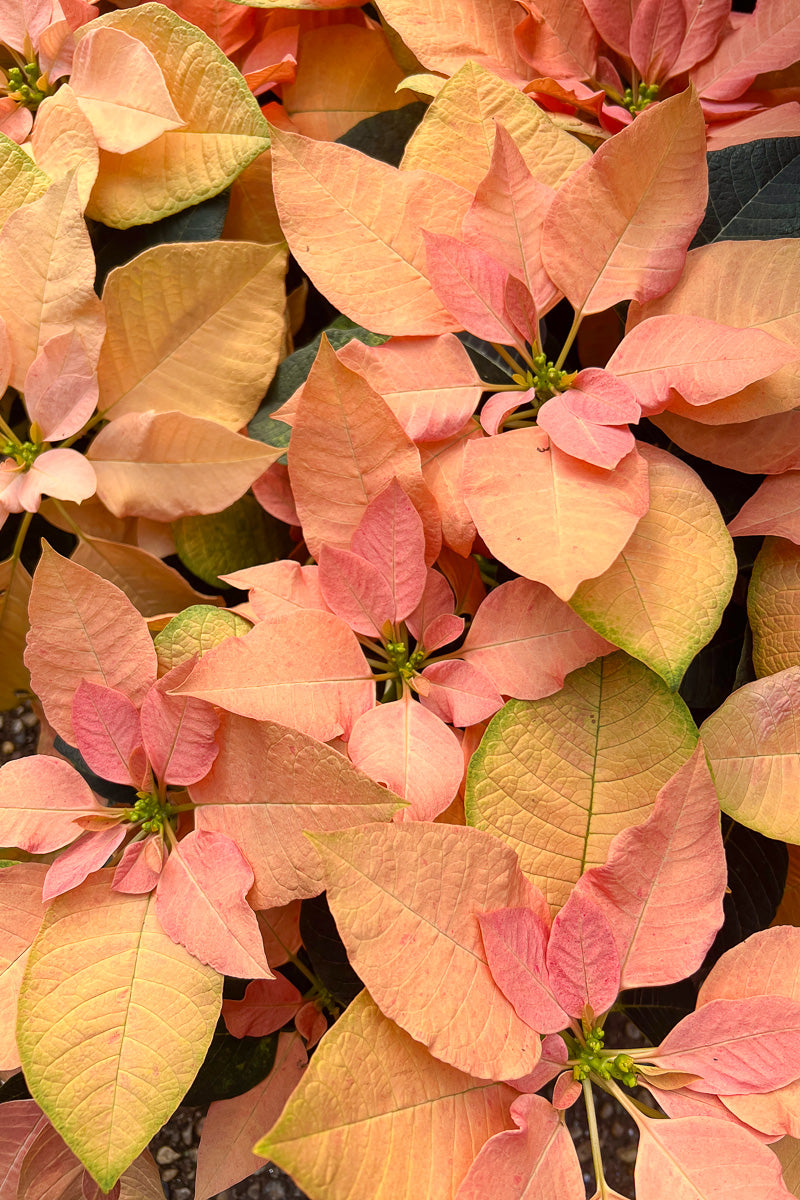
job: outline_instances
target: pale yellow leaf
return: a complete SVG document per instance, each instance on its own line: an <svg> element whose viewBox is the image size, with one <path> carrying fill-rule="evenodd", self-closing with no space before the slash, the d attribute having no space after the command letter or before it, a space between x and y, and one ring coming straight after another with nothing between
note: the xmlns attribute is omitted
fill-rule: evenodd
<svg viewBox="0 0 800 1200"><path fill-rule="evenodd" d="M11 213L41 196L50 185L51 180L44 170L36 166L29 156L15 141L0 133L0 229Z"/></svg>
<svg viewBox="0 0 800 1200"><path fill-rule="evenodd" d="M753 636L753 660L756 672L760 676L770 675L791 666L800 666L800 547L784 539L767 537L754 564L748 592L748 614Z"/></svg>
<svg viewBox="0 0 800 1200"><path fill-rule="evenodd" d="M54 180L62 179L72 171L76 170L81 207L86 208L98 171L99 153L90 123L82 111L72 88L66 83L61 86L56 94L46 98L38 108L31 138L31 148L36 164Z"/></svg>

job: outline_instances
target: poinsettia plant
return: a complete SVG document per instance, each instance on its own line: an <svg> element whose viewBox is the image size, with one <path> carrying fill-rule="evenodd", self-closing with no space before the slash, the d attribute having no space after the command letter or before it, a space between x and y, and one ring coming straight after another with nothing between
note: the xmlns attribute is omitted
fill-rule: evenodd
<svg viewBox="0 0 800 1200"><path fill-rule="evenodd" d="M797 19L790 5L761 0L749 15L715 4L533 3L389 0L358 8L345 0L109 2L14 0L0 16L0 626L4 704L30 695L43 722L39 753L0 767L0 1200L161 1194L147 1143L182 1101L209 1108L197 1156L196 1200L224 1191L273 1156L315 1200L393 1200L420 1185L432 1199L582 1197L585 1183L564 1115L574 1104L586 1110L596 1200L622 1195L602 1159L594 1100L603 1092L638 1130L637 1200L800 1195L800 994L797 987L800 678L797 243ZM641 1044L614 1044L617 1012L642 1026Z"/></svg>

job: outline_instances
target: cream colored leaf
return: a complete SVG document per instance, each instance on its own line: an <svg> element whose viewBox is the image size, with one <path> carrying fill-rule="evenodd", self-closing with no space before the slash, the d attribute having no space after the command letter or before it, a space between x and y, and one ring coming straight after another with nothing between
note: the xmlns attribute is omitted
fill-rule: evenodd
<svg viewBox="0 0 800 1200"><path fill-rule="evenodd" d="M85 210L98 171L99 153L90 123L82 111L72 88L66 83L61 86L56 94L45 99L37 110L36 119L31 136L31 148L36 164L54 180L62 179L72 171L76 171L80 203Z"/></svg>
<svg viewBox="0 0 800 1200"><path fill-rule="evenodd" d="M747 599L748 614L753 636L753 660L757 675L763 676L774 674L791 666L800 666L800 547L784 539L768 537L764 541L753 568Z"/></svg>
<svg viewBox="0 0 800 1200"><path fill-rule="evenodd" d="M284 301L285 247L251 243L215 242L155 246L109 274L102 296L109 326L99 363L100 409L118 417L129 412L176 411L216 421L237 431L252 417L277 365L284 333Z"/></svg>
<svg viewBox="0 0 800 1200"><path fill-rule="evenodd" d="M689 757L697 741L697 731L685 704L644 666L620 652L568 675L564 688L556 695L534 702L511 701L494 717L468 769L466 796L467 822L501 837L517 851L524 871L544 891L553 909L561 908L584 869L605 863L613 835L648 818L659 790Z"/></svg>
<svg viewBox="0 0 800 1200"><path fill-rule="evenodd" d="M28 154L13 140L0 133L0 229L10 214L40 197L50 185L51 180L44 170L35 165Z"/></svg>

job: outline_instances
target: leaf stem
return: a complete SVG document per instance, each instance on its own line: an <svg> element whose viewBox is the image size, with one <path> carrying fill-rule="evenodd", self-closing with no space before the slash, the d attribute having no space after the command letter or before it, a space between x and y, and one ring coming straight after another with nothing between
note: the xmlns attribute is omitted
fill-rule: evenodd
<svg viewBox="0 0 800 1200"><path fill-rule="evenodd" d="M9 440L18 445L22 444L19 438L1 416L0 418L0 429L9 439Z"/></svg>
<svg viewBox="0 0 800 1200"><path fill-rule="evenodd" d="M83 533L64 507L60 500L53 497L49 497L50 500L78 540L82 542L88 540L85 534Z"/></svg>
<svg viewBox="0 0 800 1200"><path fill-rule="evenodd" d="M21 555L26 535L34 514L30 512L26 512L22 520L14 543L10 563L10 572L7 586L0 600L0 629L2 627L17 568Z"/></svg>
<svg viewBox="0 0 800 1200"><path fill-rule="evenodd" d="M561 369L578 332L583 316L583 309L578 309L575 314L572 325L568 333L560 354L554 365L557 371Z"/></svg>
<svg viewBox="0 0 800 1200"><path fill-rule="evenodd" d="M586 1079L582 1081L582 1086L587 1116L587 1120L590 1139L595 1180L599 1194L604 1198L607 1194L607 1184L604 1176L601 1149L592 1089L590 1081Z"/></svg>
<svg viewBox="0 0 800 1200"><path fill-rule="evenodd" d="M481 380L481 386L486 390L492 392L524 391L528 389L528 385L514 383L506 385L502 385L491 383Z"/></svg>
<svg viewBox="0 0 800 1200"><path fill-rule="evenodd" d="M493 348L516 373L519 373L520 368L518 363L512 357L504 346L498 343L490 342Z"/></svg>
<svg viewBox="0 0 800 1200"><path fill-rule="evenodd" d="M81 429L64 441L59 443L59 448L69 448L75 443L91 431L91 429L101 421L106 419L104 415L98 412L88 421L84 425Z"/></svg>

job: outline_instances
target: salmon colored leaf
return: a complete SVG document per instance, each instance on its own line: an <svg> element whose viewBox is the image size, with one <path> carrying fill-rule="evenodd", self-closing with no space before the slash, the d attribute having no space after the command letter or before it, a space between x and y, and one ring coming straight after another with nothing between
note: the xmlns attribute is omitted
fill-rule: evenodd
<svg viewBox="0 0 800 1200"><path fill-rule="evenodd" d="M35 1142L38 1136L50 1123L32 1099L21 1101L9 1101L4 1107L4 1123L3 1134L0 1140L0 1193L4 1197L17 1197L18 1183L22 1165L29 1149Z"/></svg>
<svg viewBox="0 0 800 1200"><path fill-rule="evenodd" d="M221 1003L221 977L169 940L156 919L154 897L115 894L110 890L110 872L102 872L51 904L32 947L21 995L17 1035L26 1080L35 1098L73 1151L104 1190L109 1190L179 1103L197 1071L210 1044ZM79 1007L81 1020L53 1022L53 1012L68 1013ZM94 937L86 939L86 921L91 914ZM166 1031L163 1013L169 1008L171 1025Z"/></svg>
<svg viewBox="0 0 800 1200"><path fill-rule="evenodd" d="M679 55L686 35L687 12L682 0L668 0L667 4L659 0L645 0L635 9L631 23L629 50L630 58L643 80L654 81L667 77Z"/></svg>
<svg viewBox="0 0 800 1200"><path fill-rule="evenodd" d="M309 552L317 559L322 542L347 550L368 505L395 478L421 516L425 530L427 563L434 562L441 544L438 510L422 478L418 452L387 405L361 376L342 365L324 336L299 404L287 457L292 489Z"/></svg>
<svg viewBox="0 0 800 1200"><path fill-rule="evenodd" d="M608 568L627 541L650 504L646 461L634 450L611 472L578 461L552 445L545 431L528 427L466 444L463 485L465 500L480 534L491 552L520 576L547 584L562 600L568 600L582 580L596 576Z"/></svg>
<svg viewBox="0 0 800 1200"><path fill-rule="evenodd" d="M667 452L644 444L638 448L649 465L650 507L613 564L600 577L582 582L570 600L571 607L598 633L642 661L663 678L670 687L676 688L693 658L717 630L736 581L737 565L732 543L714 497L691 468Z"/></svg>
<svg viewBox="0 0 800 1200"><path fill-rule="evenodd" d="M22 1163L18 1183L18 1194L32 1200L91 1200L99 1200L102 1194L96 1183L86 1176L83 1166L48 1121L32 1141ZM109 1194L109 1200L118 1200L118 1184Z"/></svg>
<svg viewBox="0 0 800 1200"><path fill-rule="evenodd" d="M401 166L402 171L421 169L433 172L462 186L473 196L490 170L497 122L502 124L514 140L535 180L554 188L558 187L591 155L586 147L559 128L503 74L499 75L481 65L480 60L466 61L460 56L452 77L441 88L406 147ZM447 9L455 10L454 0L446 0ZM414 11L414 23L419 22L419 13Z"/></svg>
<svg viewBox="0 0 800 1200"><path fill-rule="evenodd" d="M82 679L74 694L72 708L72 723L76 739L75 744L86 762L96 774L109 781L143 787L144 748L138 710L131 700L120 691Z"/></svg>
<svg viewBox="0 0 800 1200"><path fill-rule="evenodd" d="M780 1165L768 1147L761 1146L750 1133L733 1125L706 1117L692 1117L678 1120L639 1119L640 1141L635 1173L636 1193L644 1200L668 1194L675 1200L745 1200L756 1195L762 1200L789 1200L790 1195L781 1179Z"/></svg>
<svg viewBox="0 0 800 1200"><path fill-rule="evenodd" d="M343 145L314 141L273 128L273 173L276 201L282 228L294 256L331 303L359 324L378 332L408 335L433 335L459 327L437 298L428 282L421 228L444 234L456 234L471 197L463 188L426 173L400 171Z"/></svg>
<svg viewBox="0 0 800 1200"><path fill-rule="evenodd" d="M478 915L484 949L492 976L521 1019L532 1028L544 1034L555 1034L569 1026L569 1017L555 995L546 960L547 943L550 932L549 922L531 908L506 908ZM538 1084L538 1067L533 1070Z"/></svg>
<svg viewBox="0 0 800 1200"><path fill-rule="evenodd" d="M154 246L109 274L102 295L109 328L99 363L100 407L115 418L131 412L180 412L218 422L236 432L253 416L276 367L284 336L284 278L286 262L284 246L219 241Z"/></svg>
<svg viewBox="0 0 800 1200"><path fill-rule="evenodd" d="M288 1032L280 1034L273 1067L265 1080L238 1097L211 1102L203 1127L203 1133L198 1149L195 1200L205 1200L230 1187L259 1169L263 1165L251 1149L264 1130L272 1126L303 1077L306 1068L307 1056L298 1033Z"/></svg>
<svg viewBox="0 0 800 1200"><path fill-rule="evenodd" d="M605 371L595 368L589 368L578 373L569 389L550 398L537 413L537 425L547 433L553 443L566 453L585 462L607 469L613 469L635 447L635 438L625 422L639 422L639 406L627 385Z"/></svg>
<svg viewBox="0 0 800 1200"><path fill-rule="evenodd" d="M461 621L454 617L454 596L451 586L441 572L433 568L427 568L426 583L419 603L412 613L406 618L407 627L418 642L424 641L425 636L430 630L433 624L445 617L453 621ZM457 637L463 631L463 620L457 625L452 625ZM440 647L427 644L427 651Z"/></svg>
<svg viewBox="0 0 800 1200"><path fill-rule="evenodd" d="M158 882L156 910L161 926L172 940L184 946L202 962L206 962L221 974L247 978L272 978L264 953L255 915L245 898L253 882L253 872L242 852L230 838L219 832L197 829L173 846Z"/></svg>
<svg viewBox="0 0 800 1200"><path fill-rule="evenodd" d="M667 292L678 280L683 269L687 247L706 211L705 124L695 92L689 90L641 112L634 122L601 146L590 160L561 187L548 212L542 236L542 258L548 274L577 310L586 313L598 312L626 298L649 299Z"/></svg>
<svg viewBox="0 0 800 1200"><path fill-rule="evenodd" d="M392 703L380 704L361 715L353 726L347 748L351 761L368 775L408 801L410 805L398 815L402 821L431 821L449 805L458 791L463 774L464 762L460 745L455 735L441 719L419 703L406 691L401 699Z"/></svg>
<svg viewBox="0 0 800 1200"><path fill-rule="evenodd" d="M689 406L704 406L731 394L793 362L796 348L760 328L736 328L700 316L678 313L667 313L648 318L632 328L608 360L607 368L631 388L646 416L660 412L670 404L674 389Z"/></svg>
<svg viewBox="0 0 800 1200"><path fill-rule="evenodd" d="M800 343L800 320L796 300L800 274L793 238L760 241L725 241L698 248L687 256L684 274L670 293L641 307L631 306L628 321L629 328L647 318L668 314L698 317L737 327L766 332L789 344L795 351ZM800 375L800 361L796 360L765 377L748 384L709 405L690 405L674 397L669 409L696 422L723 425L729 422L743 423L762 416L786 412L795 407ZM794 463L768 467L758 460L763 453L751 430L742 429L744 453L738 460L747 472L782 470ZM781 430L776 449L786 457L786 429ZM718 288L721 277L728 282L724 289ZM720 446L712 454L715 458L724 448Z"/></svg>
<svg viewBox="0 0 800 1200"><path fill-rule="evenodd" d="M502 1196L504 1200L534 1200L538 1197L551 1196L564 1200L582 1200L585 1195L582 1172L570 1133L556 1110L541 1096L526 1095L516 1098L510 1114L519 1128L499 1133L485 1143L456 1194L456 1200L479 1200L488 1195Z"/></svg>
<svg viewBox="0 0 800 1200"><path fill-rule="evenodd" d="M114 872L113 885L114 890L125 893L142 894L152 891L156 886L165 861L163 845L160 838L153 836L140 841L129 843L123 850L119 863Z"/></svg>
<svg viewBox="0 0 800 1200"><path fill-rule="evenodd" d="M766 538L754 565L748 595L748 613L753 635L753 662L758 676L774 674L794 665L800 666L800 606L798 602L800 591L800 549L789 542L778 538Z"/></svg>
<svg viewBox="0 0 800 1200"><path fill-rule="evenodd" d="M258 910L256 914L268 961L272 967L283 965L301 946L302 940L299 928L301 900L294 900L282 905L263 910Z"/></svg>
<svg viewBox="0 0 800 1200"><path fill-rule="evenodd" d="M173 668L203 654L228 637L245 635L252 628L248 621L230 610L217 608L207 604L197 604L185 609L175 617L155 636L154 643L157 653L160 673L164 675Z"/></svg>
<svg viewBox="0 0 800 1200"><path fill-rule="evenodd" d="M576 888L603 910L612 929L620 957L622 988L658 986L682 979L699 967L723 920L722 904L727 874L719 818L717 795L702 747L698 746L692 756L660 790L651 815L641 824L621 831L614 839L605 865L592 868L580 878Z"/></svg>
<svg viewBox="0 0 800 1200"><path fill-rule="evenodd" d="M378 568L389 586L393 604L390 618L394 624L403 620L419 605L427 580L425 561L425 533L420 516L397 479L393 478L387 485L367 506L351 541L351 550Z"/></svg>
<svg viewBox="0 0 800 1200"><path fill-rule="evenodd" d="M620 963L612 929L602 909L577 890L555 917L547 947L547 970L554 993L559 1003L572 1018L581 1018L587 1005L597 1014L603 1013L613 1005L620 989Z"/></svg>
<svg viewBox="0 0 800 1200"><path fill-rule="evenodd" d="M135 704L139 704L156 677L156 655L146 624L126 596L112 584L100 579L84 568L62 557L44 543L41 559L34 576L29 610L31 625L25 659L31 674L32 687L42 704L48 720L69 745L76 744L71 716L73 695L82 678L121 691Z"/></svg>
<svg viewBox="0 0 800 1200"><path fill-rule="evenodd" d="M800 769L800 666L793 667L740 687L702 724L701 735L714 773L721 807L740 823L772 837L794 842L800 840L800 826L795 799Z"/></svg>
<svg viewBox="0 0 800 1200"><path fill-rule="evenodd" d="M435 337L392 339L380 346L369 346L353 337L337 354L340 361L363 376L374 390L382 396L411 440L418 442L429 442L446 438L460 431L478 406L482 390L480 379L472 362L460 341L452 334L446 333Z"/></svg>
<svg viewBox="0 0 800 1200"><path fill-rule="evenodd" d="M380 569L360 555L323 543L319 555L319 578L322 594L328 608L347 623L358 634L379 637L386 622L392 621L395 607L390 585ZM424 572L424 558L421 565Z"/></svg>
<svg viewBox="0 0 800 1200"><path fill-rule="evenodd" d="M539 1062L533 1072L526 1076L512 1081L512 1085L520 1091L532 1093L538 1091L560 1073L566 1065L569 1053L562 1037L551 1033L542 1039L542 1055Z"/></svg>
<svg viewBox="0 0 800 1200"><path fill-rule="evenodd" d="M723 425L706 424L666 411L652 419L654 424L669 436L677 445L698 457L751 474L758 473L775 473L800 467L800 442L797 432L800 428L800 414L792 410L778 412L767 416ZM770 391L774 376L769 381Z"/></svg>
<svg viewBox="0 0 800 1200"><path fill-rule="evenodd" d="M78 452L64 448L57 448L38 455L33 465L26 471L17 470L13 465L13 460L7 460L8 472L2 480L3 490L3 502L6 512L37 512L43 496L47 495L79 504L93 495L96 488L96 476L91 464Z"/></svg>
<svg viewBox="0 0 800 1200"><path fill-rule="evenodd" d="M293 729L270 723L252 721L223 714L219 739L221 750L208 776L191 787L191 799L202 807L195 813L196 828L216 830L228 835L242 848L256 875L249 898L256 910L284 904L298 897L313 897L325 889L320 857L302 832L341 829L371 821L388 821L402 804L400 798L382 788L348 761L342 754Z"/></svg>
<svg viewBox="0 0 800 1200"><path fill-rule="evenodd" d="M553 187L534 178L512 136L498 120L490 169L476 191L474 201L463 222L462 235L470 245L481 247L527 288L540 315L546 313L558 297L557 290L544 269L541 257L541 232L545 216L555 194Z"/></svg>
<svg viewBox="0 0 800 1200"><path fill-rule="evenodd" d="M732 536L746 536L764 534L773 535L790 540L800 546L800 471L789 471L782 475L766 479L753 496L748 500L729 526Z"/></svg>
<svg viewBox="0 0 800 1200"><path fill-rule="evenodd" d="M169 129L146 145L122 156L101 149L99 173L86 214L118 229L152 222L220 193L237 174L268 147L268 128L244 80L222 51L200 31L160 4L141 4L130 10L110 12L92 22L91 31L112 29L134 37L146 47L161 70L181 122L180 128ZM140 186L143 177L149 182L146 191Z"/></svg>
<svg viewBox="0 0 800 1200"><path fill-rule="evenodd" d="M486 0L485 4L476 0L437 0L432 8L420 13L409 0L385 0L383 15L424 66L433 71L451 74L461 66L465 59L470 59L503 76L517 76L520 80L526 78L526 67L516 50L513 34L518 15L508 11L502 0Z"/></svg>
<svg viewBox="0 0 800 1200"><path fill-rule="evenodd" d="M504 266L484 251L453 237L438 235L423 230L426 252L426 271L435 292L457 320L459 327L486 341L512 345L517 339L515 330L506 317L504 298L508 273Z"/></svg>
<svg viewBox="0 0 800 1200"><path fill-rule="evenodd" d="M191 670L190 662L183 662L169 671L150 689L141 706L141 731L148 759L159 781L163 783L186 786L195 783L209 772L219 748L215 738L220 718L212 706L191 697L169 695L171 689L186 679Z"/></svg>
<svg viewBox="0 0 800 1200"><path fill-rule="evenodd" d="M555 911L566 902L573 885L586 869L606 862L614 834L647 819L659 790L688 758L697 742L697 731L685 704L654 674L624 654L615 654L571 674L559 694L533 703L510 701L493 720L469 766L466 791L467 822L501 837L515 849L525 872L544 892Z"/></svg>
<svg viewBox="0 0 800 1200"><path fill-rule="evenodd" d="M324 1014L314 1002L305 1002L295 1015L295 1027L309 1049L317 1044L327 1031L328 1023Z"/></svg>
<svg viewBox="0 0 800 1200"><path fill-rule="evenodd" d="M447 439L422 445L420 449L424 481L431 491L440 510L443 542L462 558L470 554L476 535L476 528L465 502L463 476L466 447L469 441L481 438L480 430L474 421L470 421L456 434Z"/></svg>
<svg viewBox="0 0 800 1200"><path fill-rule="evenodd" d="M796 9L786 0L779 0L775 3L762 6L723 38L715 53L692 73L696 85L705 98L724 101L738 98L750 85L759 73L777 70L796 61L800 52L800 23Z"/></svg>
<svg viewBox="0 0 800 1200"><path fill-rule="evenodd" d="M94 413L98 399L98 386L94 366L80 337L72 330L48 340L28 370L24 384L25 405L30 419L39 425L43 439L47 441L61 440L79 431Z"/></svg>
<svg viewBox="0 0 800 1200"><path fill-rule="evenodd" d="M329 1200L359 1200L368 1190L371 1200L411 1200L409 1179L413 1169L424 1173L427 1200L450 1200L473 1160L476 1147L509 1125L509 1107L516 1094L507 1085L469 1076L433 1058L426 1049L381 1013L366 991L361 993L322 1041L303 1078L276 1125L256 1146L256 1152L290 1171L299 1185L311 1193L324 1191Z"/></svg>
<svg viewBox="0 0 800 1200"><path fill-rule="evenodd" d="M108 828L84 833L58 856L48 870L42 890L42 900L46 903L81 884L90 874L103 868L111 856L128 835L129 827L121 822Z"/></svg>
<svg viewBox="0 0 800 1200"><path fill-rule="evenodd" d="M123 592L146 619L158 617L196 605L201 599L213 605L215 599L195 590L184 577L154 554L138 547L99 538L84 537L73 552L71 561L87 568L100 577L114 584Z"/></svg>
<svg viewBox="0 0 800 1200"><path fill-rule="evenodd" d="M77 43L69 81L81 109L90 122L99 149L124 154L144 146L168 130L179 128L184 122L173 104L160 67L151 53L142 42L118 29L100 27L87 30Z"/></svg>
<svg viewBox="0 0 800 1200"><path fill-rule="evenodd" d="M689 1085L689 1089L723 1095L744 1092L767 1092L791 1082L800 1075L800 1002L782 996L763 995L740 999L712 999L682 1019L648 1058L663 1068L697 1074L700 1078Z"/></svg>
<svg viewBox="0 0 800 1200"><path fill-rule="evenodd" d="M341 618L331 613L299 611L263 620L244 638L229 638L205 654L187 680L175 691L180 695L192 695L223 708L260 721L280 721L324 742L338 736L348 736L357 717L375 705L375 688L363 652L353 632Z"/></svg>
<svg viewBox="0 0 800 1200"><path fill-rule="evenodd" d="M504 695L523 700L535 700L554 693L562 687L567 674L599 656L610 652L612 647L578 618L567 605L541 584L521 578L500 585L490 592L475 615L461 652L465 659L485 672Z"/></svg>
<svg viewBox="0 0 800 1200"><path fill-rule="evenodd" d="M81 829L75 820L79 817L107 812L97 802L89 786L73 767L64 760L41 755L8 761L0 771L0 840L5 845L16 846L32 854L46 853L61 848L79 836Z"/></svg>
<svg viewBox="0 0 800 1200"><path fill-rule="evenodd" d="M5 1016L0 1031L0 1071L12 1071L20 1065L15 1036L17 1001L20 985L30 946L41 924L44 914L42 887L47 868L37 863L18 863L0 869L0 928L2 935L0 942L0 1008ZM0 1141L0 1194L4 1194L4 1159L2 1141Z"/></svg>
<svg viewBox="0 0 800 1200"><path fill-rule="evenodd" d="M223 575L223 581L250 592L249 601L256 616L260 619L295 612L299 609L316 609L328 612L319 584L319 570L317 566L301 566L296 561L283 560Z"/></svg>
<svg viewBox="0 0 800 1200"><path fill-rule="evenodd" d="M502 697L491 677L480 668L468 661L449 659L425 667L421 674L428 688L421 699L422 705L445 723L461 727L472 725L489 718L503 705Z"/></svg>
<svg viewBox="0 0 800 1200"><path fill-rule="evenodd" d="M281 451L223 428L215 422L177 412L131 412L108 424L96 437L88 453L97 476L97 495L116 517L136 516L158 521L170 521L183 516L221 511L243 495L253 481L280 455Z"/></svg>
<svg viewBox="0 0 800 1200"><path fill-rule="evenodd" d="M55 95L49 96L39 105L30 141L34 162L54 180L59 180L76 171L80 204L85 209L97 176L99 164L99 153L92 126L80 107L74 90L64 82Z"/></svg>
<svg viewBox="0 0 800 1200"><path fill-rule="evenodd" d="M461 1070L510 1078L528 1073L541 1055L539 1036L520 1019L492 979L483 950L476 914L497 907L531 906L544 915L544 900L521 874L514 853L495 839L464 827L409 822L401 825L364 827L360 830L314 837L325 867L328 900L354 970L363 979L382 1011L440 1058Z"/></svg>
<svg viewBox="0 0 800 1200"><path fill-rule="evenodd" d="M25 205L9 216L0 235L0 316L5 322L14 351L10 384L22 391L27 372L47 341L54 336L73 330L81 339L91 360L95 362L105 330L100 302L94 291L94 258L78 195L77 183L73 177L53 184L41 198Z"/></svg>
<svg viewBox="0 0 800 1200"><path fill-rule="evenodd" d="M294 985L283 975L279 973L271 980L258 979L248 984L242 1000L223 1000L222 1015L228 1032L239 1038L247 1036L262 1037L275 1032L292 1019L302 1003L302 995Z"/></svg>

